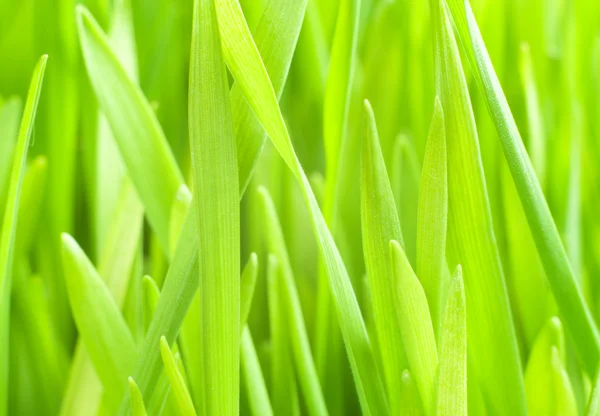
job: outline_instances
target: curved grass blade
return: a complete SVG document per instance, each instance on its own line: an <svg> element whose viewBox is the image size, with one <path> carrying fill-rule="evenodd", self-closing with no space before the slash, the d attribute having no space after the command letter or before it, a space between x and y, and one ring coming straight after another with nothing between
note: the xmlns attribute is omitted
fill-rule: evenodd
<svg viewBox="0 0 600 416"><path fill-rule="evenodd" d="M28 165L23 179L21 200L19 210L19 217L29 219L19 223L15 243L15 252L21 255L28 253L31 248L38 227L43 204L43 199L45 194L48 170L48 161L45 156L41 155L31 161Z"/></svg>
<svg viewBox="0 0 600 416"><path fill-rule="evenodd" d="M448 162L448 260L455 264L461 264L465 273L465 288L469 314L468 329L469 354L477 364L474 368L478 372L469 379L481 382L483 395L496 412L523 416L526 412L522 372L504 276L494 232L473 112L457 45L444 4L444 0L432 0L435 46L437 91L443 105L446 131Z"/></svg>
<svg viewBox="0 0 600 416"><path fill-rule="evenodd" d="M445 280L447 276L446 253L446 239L448 208L447 156L444 114L440 100L436 97L434 107L434 112L426 145L419 193L417 227L416 271L428 299L434 331L439 335L439 325L441 324L443 295L447 284Z"/></svg>
<svg viewBox="0 0 600 416"><path fill-rule="evenodd" d="M295 368L309 415L327 415L327 410L312 355L301 306L291 265L287 251L281 227L274 204L266 188L260 186L259 191L266 221L267 235L267 245L268 249L280 263L281 272L279 292L281 312L287 319L288 325L284 326L287 330L288 335L291 339L291 346L294 360L296 364Z"/></svg>
<svg viewBox="0 0 600 416"><path fill-rule="evenodd" d="M257 117L300 185L302 193L308 206L319 247L325 263L340 325L348 354L363 412L367 414L388 414L388 406L382 381L376 369L371 347L359 306L344 264L324 219L306 176L295 154L290 137L277 102L277 98L246 23L238 3L234 0L217 0L216 4L222 36L224 55L229 68Z"/></svg>
<svg viewBox="0 0 600 416"><path fill-rule="evenodd" d="M164 251L169 252L169 214L178 189L184 181L161 128L149 104L144 97L140 89L129 77L110 46L107 37L86 8L80 4L77 8L77 21L81 46L88 74L99 103L111 126L112 131L130 175L142 200L150 222L159 239Z"/></svg>
<svg viewBox="0 0 600 416"><path fill-rule="evenodd" d="M11 171L6 205L0 237L0 329L2 333L0 337L0 415L5 415L7 411L8 400L9 336L10 312L10 296L12 283L13 265L13 257L20 195L30 138L32 133L48 56L44 55L39 60L34 70L31 81L15 147Z"/></svg>
<svg viewBox="0 0 600 416"><path fill-rule="evenodd" d="M202 384L201 403L203 414L234 415L239 414L239 370L240 304L240 253L240 221L239 190L235 140L232 128L227 75L222 56L219 28L213 0L196 0L194 6L194 17L190 66L189 102L189 126L191 155L194 178L197 230L199 237L201 358Z"/></svg>
<svg viewBox="0 0 600 416"><path fill-rule="evenodd" d="M12 97L1 104L0 111L0 214L3 214L7 189L7 185L10 178L10 174L14 149L17 139L21 114L22 108L22 103L19 97Z"/></svg>
<svg viewBox="0 0 600 416"><path fill-rule="evenodd" d="M402 241L402 234L391 186L380 145L374 114L369 102L364 101L366 130L362 151L361 186L361 219L364 255L370 290L378 346L387 383L387 389L392 413L399 412L401 395L393 393L401 390L402 380L402 369L408 365L399 322L396 313L397 295L395 290L397 283L392 272L389 247L389 240Z"/></svg>
<svg viewBox="0 0 600 416"><path fill-rule="evenodd" d="M572 336L577 353L588 375L593 376L596 372L598 362L600 358L600 333L584 300L544 195L522 140L515 121L487 51L468 0L450 0L448 4L466 53L493 120L507 161L547 276L566 328Z"/></svg>
<svg viewBox="0 0 600 416"><path fill-rule="evenodd" d="M130 181L126 178L121 186L119 198L111 224L106 233L106 244L100 254L98 274L104 278L106 285L119 309L123 307L129 284L135 258L142 233L143 223L143 208ZM84 344L81 339L77 342L66 389L63 398L61 409L61 416L71 415L75 416L91 409L97 409L100 404L102 393L102 384L94 370L94 366Z"/></svg>
<svg viewBox="0 0 600 416"><path fill-rule="evenodd" d="M141 393L138 387L133 378L129 377L128 381L129 383L130 401L131 399L132 416L148 416L146 411Z"/></svg>
<svg viewBox="0 0 600 416"><path fill-rule="evenodd" d="M72 237L67 234L62 234L63 250L63 264L68 295L76 324L88 352L104 388L104 404L107 410L115 409L121 399L121 394L127 389L127 380L137 353L133 337L108 289L82 250Z"/></svg>
<svg viewBox="0 0 600 416"><path fill-rule="evenodd" d="M178 414L185 416L195 416L196 414L192 400L186 386L184 378L179 369L175 358L165 338L162 336L160 343L160 348L166 372L169 378L171 385L171 390L178 406Z"/></svg>
<svg viewBox="0 0 600 416"><path fill-rule="evenodd" d="M466 306L462 270L459 264L455 270L448 293L440 336L441 341L439 353L439 363L436 398L436 416L456 416L467 415L467 355Z"/></svg>
<svg viewBox="0 0 600 416"><path fill-rule="evenodd" d="M154 280L149 276L144 276L142 280L142 293L143 315L144 330L147 332L153 317L160 295L160 291Z"/></svg>
<svg viewBox="0 0 600 416"><path fill-rule="evenodd" d="M268 392L261 369L259 360L257 355L249 328L247 326L242 330L241 347L241 375L244 381L249 399L251 411L254 416L273 416L273 411L270 402Z"/></svg>
<svg viewBox="0 0 600 416"><path fill-rule="evenodd" d="M399 323L408 359L410 365L427 414L433 414L438 360L436 342L426 297L423 289L412 269L404 251L397 241L391 240L389 245L391 269L396 283L394 288L389 288L397 293L397 319Z"/></svg>

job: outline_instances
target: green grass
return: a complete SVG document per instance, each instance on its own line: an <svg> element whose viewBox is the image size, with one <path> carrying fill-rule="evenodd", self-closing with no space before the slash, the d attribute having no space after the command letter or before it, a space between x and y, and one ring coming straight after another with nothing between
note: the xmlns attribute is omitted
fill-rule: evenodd
<svg viewBox="0 0 600 416"><path fill-rule="evenodd" d="M600 8L591 0L22 0L0 0L0 397L0 416L9 415L335 415L600 415L600 220L596 212L600 202Z"/></svg>

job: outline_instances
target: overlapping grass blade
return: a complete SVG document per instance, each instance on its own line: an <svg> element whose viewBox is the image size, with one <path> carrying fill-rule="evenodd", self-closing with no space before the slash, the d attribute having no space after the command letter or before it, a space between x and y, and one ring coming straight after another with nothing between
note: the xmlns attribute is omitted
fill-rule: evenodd
<svg viewBox="0 0 600 416"><path fill-rule="evenodd" d="M392 393L400 391L402 382L402 372L407 363L399 322L396 313L397 295L396 291L397 283L391 268L389 245L390 240L402 241L401 229L392 191L380 145L374 114L369 102L365 100L365 137L363 141L361 176L361 217L364 255L371 296L378 346L387 383L387 389L392 413L400 410L400 395Z"/></svg>
<svg viewBox="0 0 600 416"><path fill-rule="evenodd" d="M440 335L439 362L436 396L436 415L443 416L456 416L467 415L467 353L466 306L462 270L459 264L455 270L448 292Z"/></svg>
<svg viewBox="0 0 600 416"><path fill-rule="evenodd" d="M533 166L529 158L502 88L491 62L470 5L467 0L450 0L448 4L467 56L475 74L475 78L484 95L489 110L494 122L507 161L547 276L568 332L572 334L577 353L588 375L595 375L600 354L600 335L582 295L561 240Z"/></svg>
<svg viewBox="0 0 600 416"><path fill-rule="evenodd" d="M272 86L238 4L232 0L218 0L216 2L223 42L225 59L232 74L270 138L299 183L310 212L319 247L328 271L328 275L338 317L363 410L367 414L387 414L388 408L383 385L375 366L370 344L355 294L339 252L328 229L306 176L296 156Z"/></svg>
<svg viewBox="0 0 600 416"><path fill-rule="evenodd" d="M138 86L129 78L109 44L108 39L94 19L84 6L77 6L77 20L80 40L88 75L101 108L108 120L126 166L145 208L150 222L164 250L169 251L169 216L178 188L184 181L159 124Z"/></svg>
<svg viewBox="0 0 600 416"><path fill-rule="evenodd" d="M250 257L247 262L241 275L240 290L240 327L243 329L246 324L252 304L253 297L256 286L258 271L258 258L256 253L251 253Z"/></svg>
<svg viewBox="0 0 600 416"><path fill-rule="evenodd" d="M48 167L48 161L45 156L41 155L31 161L28 165L23 178L21 200L19 210L19 218L27 218L28 220L19 223L15 243L15 252L21 255L28 253L31 248L38 226L43 204L43 199L45 195Z"/></svg>
<svg viewBox="0 0 600 416"><path fill-rule="evenodd" d="M286 317L288 325L284 325L283 329L288 328L289 335L282 335L291 337L291 348L296 366L295 369L309 414L314 415L327 415L327 410L312 355L299 297L291 265L287 251L280 223L272 200L266 189L261 187L260 192L267 232L266 240L268 249L273 254L280 264L281 272L277 296L281 298L280 306L283 310L279 312Z"/></svg>
<svg viewBox="0 0 600 416"><path fill-rule="evenodd" d="M416 265L417 274L427 297L434 329L438 335L441 321L443 296L447 283L444 279L448 276L446 261L446 236L448 208L447 158L444 114L440 100L436 97L433 116L427 141L420 184L418 207Z"/></svg>
<svg viewBox="0 0 600 416"><path fill-rule="evenodd" d="M124 303L134 263L142 232L143 220L143 208L132 185L128 179L124 179L113 218L109 228L106 232L106 243L100 255L98 272L105 282L118 308L122 308ZM102 388L102 383L95 371L84 343L79 340L76 346L68 381L61 407L61 416L78 415L83 411L92 408L97 409L100 403Z"/></svg>
<svg viewBox="0 0 600 416"><path fill-rule="evenodd" d="M138 387L133 378L129 377L128 381L129 383L129 389L131 405L132 413L133 416L146 416L147 414L141 394Z"/></svg>
<svg viewBox="0 0 600 416"><path fill-rule="evenodd" d="M134 339L115 302L106 286L82 250L72 237L67 234L63 234L63 263L68 294L75 321L84 343L104 388L104 404L108 411L115 410L126 388L129 375L137 353Z"/></svg>
<svg viewBox="0 0 600 416"><path fill-rule="evenodd" d="M219 28L213 0L196 0L194 6L194 17L190 65L189 108L189 132L197 219L196 224L199 237L200 295L200 332L202 384L202 414L235 415L239 413L239 366L240 306L240 253L240 216L238 175L236 157L236 146L232 128L227 75L222 56Z"/></svg>
<svg viewBox="0 0 600 416"><path fill-rule="evenodd" d="M196 414L193 403L188 390L186 386L184 378L179 369L175 358L165 338L162 336L160 343L160 348L166 372L169 378L171 385L171 391L174 397L178 407L178 414L185 416L195 416Z"/></svg>
<svg viewBox="0 0 600 416"><path fill-rule="evenodd" d="M18 97L13 97L3 102L0 108L0 214L3 214L8 181L9 182L12 163L12 159L17 138L22 108L22 102Z"/></svg>
<svg viewBox="0 0 600 416"><path fill-rule="evenodd" d="M468 313L468 339L470 355L477 364L474 368L478 371L469 378L481 382L484 397L497 412L521 415L526 412L522 372L504 277L494 233L473 113L465 77L462 68L458 49L443 0L432 0L435 47L437 92L443 105L446 131L448 163L448 258L450 262L462 265L465 275L465 289Z"/></svg>
<svg viewBox="0 0 600 416"><path fill-rule="evenodd" d="M0 338L0 415L6 414L8 403L9 336L10 310L10 296L12 284L13 264L13 257L20 195L30 138L32 133L46 65L47 56L43 55L39 60L34 70L19 130L17 141L15 146L5 210L0 238L0 330L2 334Z"/></svg>
<svg viewBox="0 0 600 416"><path fill-rule="evenodd" d="M590 395L589 401L586 412L586 416L596 416L600 415L600 373L598 373L595 378L593 388Z"/></svg>
<svg viewBox="0 0 600 416"><path fill-rule="evenodd" d="M397 319L401 330L408 360L425 409L428 414L432 414L435 406L435 393L438 363L438 358L436 342L428 305L424 290L412 269L404 251L397 241L391 240L389 244L391 270L393 274L395 283L391 290L396 292Z"/></svg>

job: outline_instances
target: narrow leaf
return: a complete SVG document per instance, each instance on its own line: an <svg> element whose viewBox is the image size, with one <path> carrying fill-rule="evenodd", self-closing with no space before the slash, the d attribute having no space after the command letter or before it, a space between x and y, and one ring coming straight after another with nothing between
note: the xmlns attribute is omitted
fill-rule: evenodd
<svg viewBox="0 0 600 416"><path fill-rule="evenodd" d="M196 414L194 407L183 377L179 370L175 359L166 339L162 336L160 344L161 353L165 367L166 372L169 378L171 385L171 390L174 396L178 406L179 414L185 416L195 416Z"/></svg>
<svg viewBox="0 0 600 416"><path fill-rule="evenodd" d="M397 297L396 293L397 281L394 277L390 260L389 240L402 241L402 234L392 191L379 141L374 115L369 102L364 102L366 128L362 151L361 184L361 219L364 255L371 296L377 339L387 383L387 388L392 412L398 411L400 404L400 395L392 393L400 391L402 380L402 370L407 364L400 326L396 313Z"/></svg>
<svg viewBox="0 0 600 416"><path fill-rule="evenodd" d="M47 56L45 55L40 58L33 72L17 140L15 147L9 183L8 193L0 238L0 331L2 331L0 338L0 415L6 414L8 403L9 333L10 313L10 296L12 283L13 265L13 259L21 186L25 169L30 138L33 130L36 113L46 66Z"/></svg>
<svg viewBox="0 0 600 416"><path fill-rule="evenodd" d="M273 412L270 402L268 392L255 348L249 328L247 326L242 330L241 349L241 372L249 399L251 411L254 416L272 416Z"/></svg>
<svg viewBox="0 0 600 416"><path fill-rule="evenodd" d="M459 264L455 270L448 292L440 337L441 341L439 353L439 365L437 385L436 416L456 416L467 415L467 355L466 306L462 270Z"/></svg>
<svg viewBox="0 0 600 416"><path fill-rule="evenodd" d="M131 404L132 412L132 416L146 416L147 414L143 401L141 394L138 387L133 378L129 377L128 382L129 380L129 388Z"/></svg>
<svg viewBox="0 0 600 416"><path fill-rule="evenodd" d="M438 360L436 342L426 297L423 288L414 273L403 249L397 241L391 240L389 244L391 266L395 281L395 288L390 289L396 291L397 301L397 319L399 323L408 359L425 409L428 414L433 413L434 406L436 379Z"/></svg>

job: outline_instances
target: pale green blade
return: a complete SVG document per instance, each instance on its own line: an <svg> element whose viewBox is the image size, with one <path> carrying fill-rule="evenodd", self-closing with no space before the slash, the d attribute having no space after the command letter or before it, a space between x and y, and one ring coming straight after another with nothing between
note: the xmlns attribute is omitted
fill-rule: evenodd
<svg viewBox="0 0 600 416"><path fill-rule="evenodd" d="M189 117L190 148L194 178L197 230L199 237L201 357L200 361L203 381L200 406L203 414L234 415L239 414L239 383L240 283L239 273L240 267L240 216L238 174L235 139L233 134L227 75L222 56L218 23L213 0L195 0L190 66Z"/></svg>
<svg viewBox="0 0 600 416"><path fill-rule="evenodd" d="M589 403L587 407L586 416L599 416L600 414L600 371L596 376L591 394L589 399Z"/></svg>
<svg viewBox="0 0 600 416"><path fill-rule="evenodd" d="M15 244L15 252L22 256L30 251L35 238L38 227L43 204L43 198L45 194L48 170L48 161L46 157L42 155L32 160L28 165L23 178L21 200L19 210L19 218L26 218L29 220L20 222L18 226Z"/></svg>
<svg viewBox="0 0 600 416"><path fill-rule="evenodd" d="M571 334L579 357L588 375L595 375L600 354L600 335L580 290L539 182L522 140L504 93L491 62L470 6L467 0L452 0L447 3L457 27L460 38L475 74L475 78L483 93L489 110L494 121L499 138L530 227L547 276L568 332Z"/></svg>
<svg viewBox="0 0 600 416"><path fill-rule="evenodd" d="M431 0L435 43L437 93L444 109L448 162L448 262L462 265L465 278L465 290L468 311L468 340L470 357L478 364L472 367L478 371L468 379L481 383L483 394L492 409L497 412L521 415L526 413L522 371L504 276L494 233L489 200L487 193L474 117L466 80L462 67L459 52L443 0Z"/></svg>
<svg viewBox="0 0 600 416"><path fill-rule="evenodd" d="M400 326L408 360L425 409L428 414L432 414L435 404L436 377L438 364L437 348L430 314L424 290L412 269L404 251L397 241L391 240L389 244L391 270L395 281L394 287L390 288L396 295L397 320Z"/></svg>
<svg viewBox="0 0 600 416"><path fill-rule="evenodd" d="M3 102L0 108L0 214L3 214L8 183L11 171L13 154L17 139L21 114L22 108L22 102L18 97L13 97Z"/></svg>
<svg viewBox="0 0 600 416"><path fill-rule="evenodd" d="M127 380L131 371L137 353L135 343L132 335L108 289L82 250L72 237L64 233L62 237L63 247L63 261L68 295L75 322L98 375L104 387L105 402L106 408L114 411L127 387Z"/></svg>
<svg viewBox="0 0 600 416"><path fill-rule="evenodd" d="M450 286L445 306L440 337L441 341L439 352L439 364L436 396L436 416L458 416L467 415L467 355L466 306L462 270L459 264L455 270Z"/></svg>
<svg viewBox="0 0 600 416"><path fill-rule="evenodd" d="M179 370L175 359L166 339L162 336L160 343L160 348L166 372L169 378L171 385L171 391L178 406L178 414L185 416L195 416L196 412L190 396L183 376Z"/></svg>
<svg viewBox="0 0 600 416"><path fill-rule="evenodd" d="M272 416L273 412L270 401L268 392L255 348L249 328L245 326L242 332L241 347L241 377L243 378L249 399L251 411L254 416Z"/></svg>
<svg viewBox="0 0 600 416"><path fill-rule="evenodd" d="M97 23L85 7L80 5L77 9L77 18L80 40L88 75L99 103L108 120L126 166L146 210L149 220L166 252L169 248L169 216L178 188L184 181L159 124L151 108L139 88L129 77L111 48L107 38Z"/></svg>
<svg viewBox="0 0 600 416"><path fill-rule="evenodd" d="M25 169L30 138L32 133L46 65L47 56L43 55L39 60L34 70L15 147L4 216L0 238L0 330L2 334L0 338L0 415L5 415L7 411L8 396L9 340L10 306L10 298L13 270L13 259L21 186Z"/></svg>
<svg viewBox="0 0 600 416"><path fill-rule="evenodd" d="M259 188L266 226L266 241L268 249L280 263L281 273L278 290L278 294L281 299L280 304L283 310L280 312L286 317L288 324L281 328L286 332L283 336L290 337L296 373L309 415L327 415L327 410L311 351L299 297L282 230L273 202L266 188Z"/></svg>
<svg viewBox="0 0 600 416"><path fill-rule="evenodd" d="M417 274L427 297L434 329L438 335L442 315L444 294L447 283L444 279L448 276L446 261L446 238L448 207L447 152L444 115L440 100L436 97L433 116L426 145L419 194L417 226L417 237L416 266Z"/></svg>
<svg viewBox="0 0 600 416"><path fill-rule="evenodd" d="M129 377L128 381L129 383L129 390L131 403L132 415L135 416L146 416L147 414L141 394L138 387L133 378Z"/></svg>
<svg viewBox="0 0 600 416"><path fill-rule="evenodd" d="M402 241L402 234L395 203L381 148L373 111L369 102L364 101L366 127L362 150L361 187L361 219L364 255L371 296L377 339L383 368L386 378L388 395L393 413L399 412L401 396L393 393L400 391L402 383L402 372L407 364L406 354L402 339L402 335L396 313L397 295L395 289L398 283L393 274L390 259L389 240Z"/></svg>
<svg viewBox="0 0 600 416"><path fill-rule="evenodd" d="M235 0L217 0L216 4L222 35L224 55L229 69L270 138L301 186L302 192L309 209L321 253L327 267L330 284L342 332L363 410L367 414L387 414L388 410L383 385L375 366L370 344L355 294L339 252L328 229L306 176L296 156L272 86L239 6Z"/></svg>

